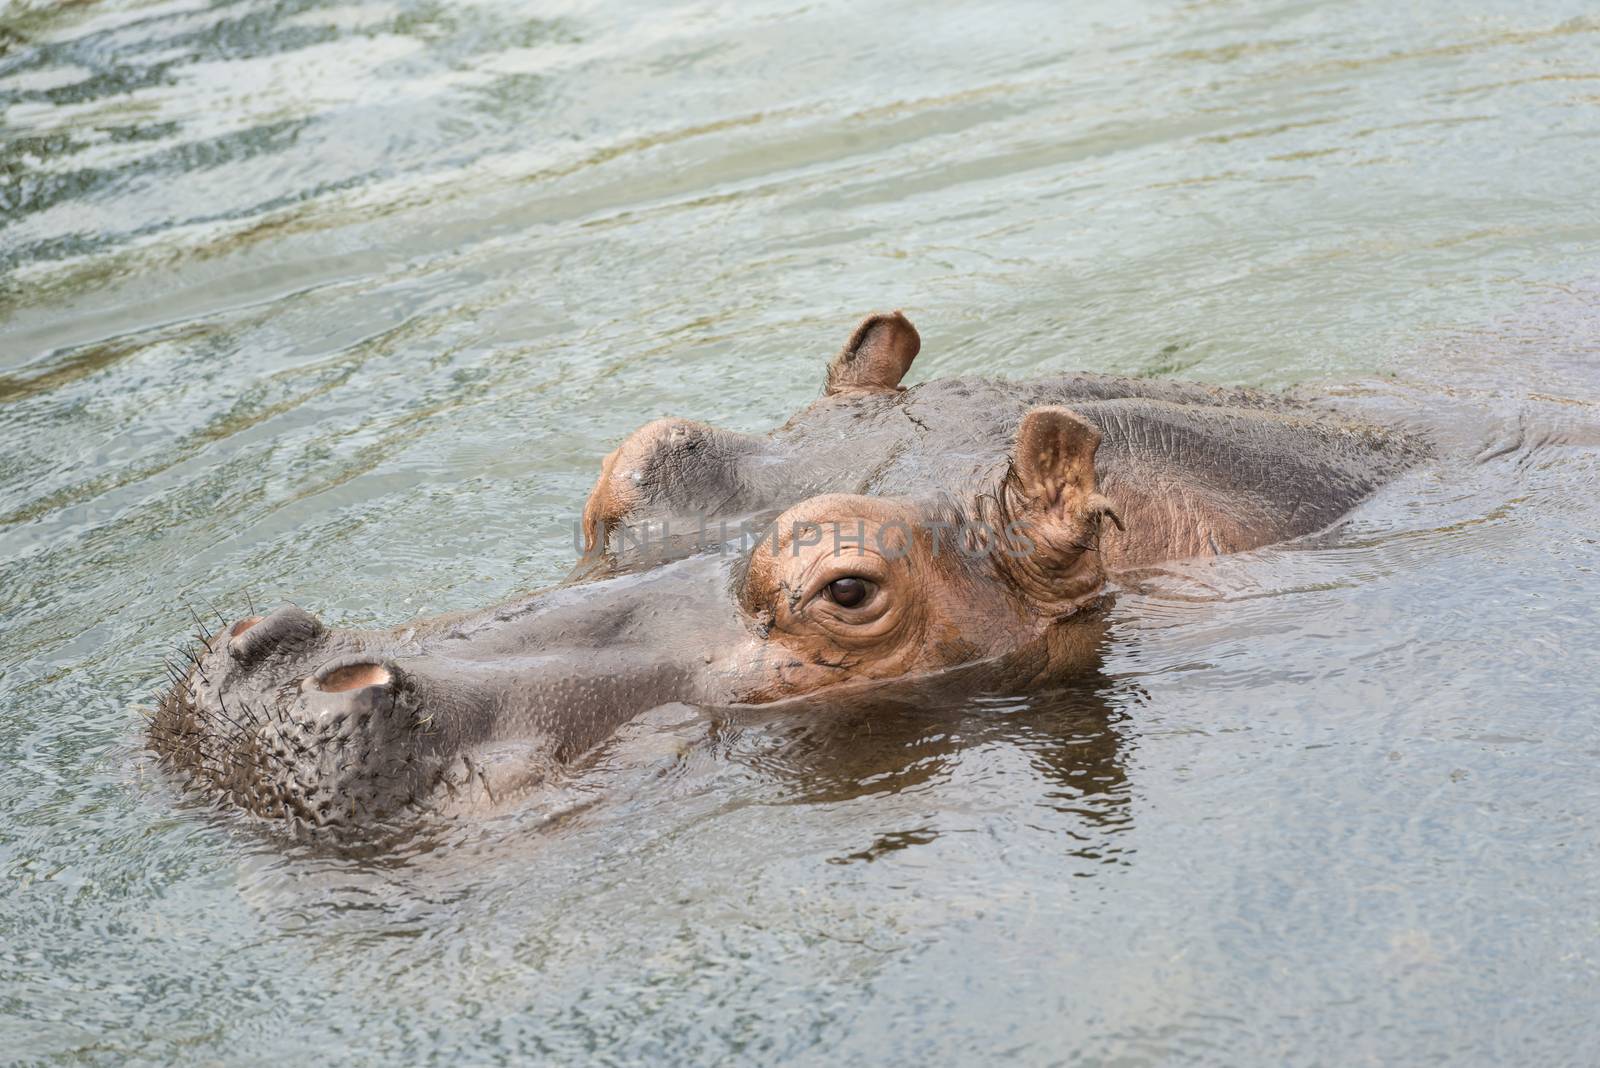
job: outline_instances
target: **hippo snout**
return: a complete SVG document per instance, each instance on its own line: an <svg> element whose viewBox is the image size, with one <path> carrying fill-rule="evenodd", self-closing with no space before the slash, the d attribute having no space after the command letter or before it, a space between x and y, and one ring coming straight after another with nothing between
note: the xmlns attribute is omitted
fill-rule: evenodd
<svg viewBox="0 0 1600 1068"><path fill-rule="evenodd" d="M425 620L384 631L331 626L294 604L230 620L219 633L202 635L191 670L175 676L151 720L154 747L204 790L245 811L307 827L363 830L403 825L407 814L452 812L499 805L555 782L609 738L621 723L665 702L704 700L716 677L711 650L734 645L748 637L741 617L695 595L726 584L733 562L699 555L662 572L601 578L578 590L559 586L477 614Z"/></svg>
<svg viewBox="0 0 1600 1068"><path fill-rule="evenodd" d="M317 826L366 826L430 793L444 773L442 754L427 731L416 679L395 661L407 648L391 634L334 630L298 606L286 605L267 614L245 616L202 638L189 671L174 678L174 688L161 700L151 724L154 738L168 757L244 809Z"/></svg>

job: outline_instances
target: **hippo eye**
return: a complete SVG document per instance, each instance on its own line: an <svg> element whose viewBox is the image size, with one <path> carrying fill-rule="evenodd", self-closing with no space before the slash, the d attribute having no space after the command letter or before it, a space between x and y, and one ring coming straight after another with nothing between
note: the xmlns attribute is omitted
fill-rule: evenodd
<svg viewBox="0 0 1600 1068"><path fill-rule="evenodd" d="M843 608L853 608L858 607L867 601L873 591L873 584L857 577L845 577L832 581L826 588L827 597Z"/></svg>

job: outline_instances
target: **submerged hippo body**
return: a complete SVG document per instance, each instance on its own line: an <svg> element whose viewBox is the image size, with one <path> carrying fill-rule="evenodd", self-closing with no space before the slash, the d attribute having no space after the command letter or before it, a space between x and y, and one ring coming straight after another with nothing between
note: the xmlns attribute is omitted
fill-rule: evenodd
<svg viewBox="0 0 1600 1068"><path fill-rule="evenodd" d="M585 558L567 584L478 612L418 621L390 631L334 630L295 606L241 620L203 641L189 670L159 704L151 724L152 746L201 787L250 812L312 825L362 827L409 809L507 800L564 768L646 710L674 702L715 705L843 695L964 665L985 665L989 684L1018 692L1093 666L1106 584L1117 572L1170 560L1250 549L1323 529L1423 453L1414 438L1256 391L1079 375L1020 382L955 379L899 388L921 342L899 313L868 317L829 366L824 396L765 438L733 433L678 419L645 425L607 457L584 511Z"/></svg>

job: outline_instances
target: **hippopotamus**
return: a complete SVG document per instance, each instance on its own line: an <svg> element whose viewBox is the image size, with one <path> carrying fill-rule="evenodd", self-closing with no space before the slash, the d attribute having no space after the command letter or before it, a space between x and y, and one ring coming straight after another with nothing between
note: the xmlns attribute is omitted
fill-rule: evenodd
<svg viewBox="0 0 1600 1068"><path fill-rule="evenodd" d="M581 516L581 556L566 582L486 608L369 631L332 626L293 604L205 631L151 715L149 740L161 757L222 803L300 827L359 829L414 813L502 805L565 774L632 720L666 706L727 707L789 702L801 713L873 688L926 684L946 674L985 689L1023 693L1094 669L1107 605L1120 576L1167 561L1238 552L1320 532L1428 452L1427 444L1401 428L1374 425L1311 402L1249 389L1072 373L1026 381L959 378L901 385L922 344L914 325L897 312L866 316L827 365L821 396L766 436L743 434L676 417L646 423L605 458Z"/></svg>

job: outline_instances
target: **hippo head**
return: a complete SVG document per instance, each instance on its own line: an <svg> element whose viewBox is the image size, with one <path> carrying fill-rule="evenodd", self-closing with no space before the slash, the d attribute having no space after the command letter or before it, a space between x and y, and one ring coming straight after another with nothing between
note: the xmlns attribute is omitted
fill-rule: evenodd
<svg viewBox="0 0 1600 1068"><path fill-rule="evenodd" d="M373 631L336 628L293 605L239 619L205 635L151 718L152 746L203 790L249 812L309 826L364 827L411 810L504 802L564 770L642 712L673 702L715 706L841 696L978 662L994 664L1005 686L1020 690L1093 656L1095 611L1105 576L1097 544L1104 519L1120 523L1097 487L1095 459L1101 433L1065 407L1037 405L1000 422L993 454L970 442L965 460L912 464L927 421L903 417L899 381L918 345L911 325L897 314L867 319L832 364L824 397L768 438L744 437L681 421L649 423L608 457L584 513L588 551L567 583L490 608ZM694 538L681 533L692 514Z"/></svg>

